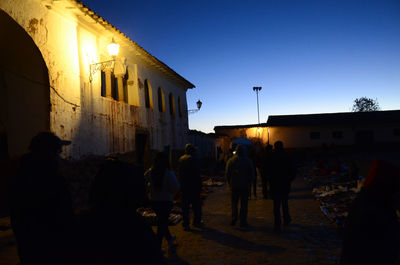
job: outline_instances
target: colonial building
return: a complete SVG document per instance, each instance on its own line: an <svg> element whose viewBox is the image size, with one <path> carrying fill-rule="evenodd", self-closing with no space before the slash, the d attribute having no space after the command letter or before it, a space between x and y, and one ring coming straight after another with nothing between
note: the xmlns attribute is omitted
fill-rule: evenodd
<svg viewBox="0 0 400 265"><path fill-rule="evenodd" d="M380 146L384 146L388 147L396 145L400 146L400 110L395 110L391 111L361 112L332 113L293 115L277 115L269 116L267 123L255 124L250 125L216 126L214 130L216 134L221 136L219 141L225 143L225 149L228 145L226 143L231 143L234 139L243 137L251 139L254 142L260 142L265 145L268 142L272 144L279 140L283 141L286 148L295 149L300 149L304 148L308 149L319 148L323 146L351 147L354 146L366 146L370 148Z"/></svg>
<svg viewBox="0 0 400 265"><path fill-rule="evenodd" d="M71 140L73 144L64 151L63 156L67 158L79 158L89 155L103 155L133 152L142 160L150 150L182 150L187 140L188 122L186 92L195 86L137 44L81 2L73 0L50 1L46 0L1 0L0 5L0 33L2 37L0 44L1 51L0 70L0 141L2 157L16 158L27 150L30 139L40 131L49 130L64 139ZM110 44L119 44L119 51L116 56L109 52Z"/></svg>

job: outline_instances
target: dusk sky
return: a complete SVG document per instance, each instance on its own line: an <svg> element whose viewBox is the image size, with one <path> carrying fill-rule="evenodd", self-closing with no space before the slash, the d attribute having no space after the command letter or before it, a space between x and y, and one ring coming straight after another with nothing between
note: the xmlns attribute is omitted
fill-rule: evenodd
<svg viewBox="0 0 400 265"><path fill-rule="evenodd" d="M257 85L262 87L259 96L260 121L265 123L270 115L325 113L351 111L354 99L365 96L377 100L382 110L400 109L400 0L378 0L374 1L362 0L320 0L310 1L292 0L236 1L214 0L129 0L117 0L109 1L83 0L85 4L149 52L197 87L188 90L187 97L189 109L195 109L198 98L204 103L200 112L189 115L189 128L211 133L216 125L257 124L257 105L256 94L252 88Z"/></svg>

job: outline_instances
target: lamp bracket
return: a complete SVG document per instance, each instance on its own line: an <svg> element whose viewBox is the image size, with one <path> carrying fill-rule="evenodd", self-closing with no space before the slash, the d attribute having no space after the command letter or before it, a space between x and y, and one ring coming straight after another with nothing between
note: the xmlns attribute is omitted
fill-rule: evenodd
<svg viewBox="0 0 400 265"><path fill-rule="evenodd" d="M201 109L194 109L186 111L189 113L187 114L192 114L197 112Z"/></svg>
<svg viewBox="0 0 400 265"><path fill-rule="evenodd" d="M89 79L91 83L93 79L93 75L95 75L97 71L98 71L109 68L112 69L114 68L115 63L115 59L111 60L110 60L102 62L90 64L90 72Z"/></svg>

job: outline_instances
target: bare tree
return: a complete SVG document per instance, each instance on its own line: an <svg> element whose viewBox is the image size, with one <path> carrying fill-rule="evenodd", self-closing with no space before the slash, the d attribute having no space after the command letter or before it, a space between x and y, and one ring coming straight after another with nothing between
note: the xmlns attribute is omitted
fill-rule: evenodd
<svg viewBox="0 0 400 265"><path fill-rule="evenodd" d="M380 109L379 103L378 103L377 99L373 99L365 97L361 97L354 100L354 103L352 109L353 112L366 112L379 111Z"/></svg>

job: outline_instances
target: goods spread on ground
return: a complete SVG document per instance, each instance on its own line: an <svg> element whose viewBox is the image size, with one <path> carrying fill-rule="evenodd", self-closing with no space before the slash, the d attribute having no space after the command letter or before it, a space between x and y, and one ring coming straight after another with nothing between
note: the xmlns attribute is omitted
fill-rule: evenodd
<svg viewBox="0 0 400 265"><path fill-rule="evenodd" d="M157 225L157 217L155 212L149 207L145 208L146 207L142 207L137 209L137 211L140 215L144 217L147 223L154 226ZM174 206L171 211L170 215L169 216L169 225L172 226L178 224L182 219L182 211L180 207Z"/></svg>
<svg viewBox="0 0 400 265"><path fill-rule="evenodd" d="M202 185L206 187L219 187L224 185L225 183L225 178L220 176L202 176Z"/></svg>
<svg viewBox="0 0 400 265"><path fill-rule="evenodd" d="M321 210L326 217L336 225L338 231L342 231L345 220L348 214L349 208L360 190L361 183L360 179L363 177L355 178L351 178L351 172L350 168L342 164L336 163L334 167L319 163L304 168L302 173L313 189L313 193L316 199L319 201Z"/></svg>

